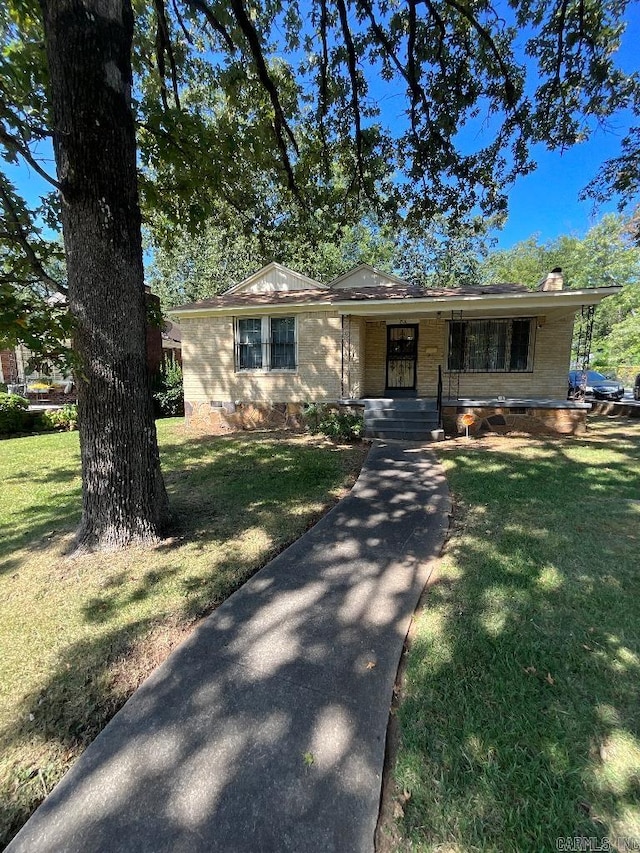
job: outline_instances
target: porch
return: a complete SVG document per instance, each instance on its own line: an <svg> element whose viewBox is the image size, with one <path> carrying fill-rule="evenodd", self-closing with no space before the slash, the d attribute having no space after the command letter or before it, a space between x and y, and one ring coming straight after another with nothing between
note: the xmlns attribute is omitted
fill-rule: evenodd
<svg viewBox="0 0 640 853"><path fill-rule="evenodd" d="M353 314L341 316L342 341L341 356L341 397L354 399L377 398L437 398L439 377L441 377L443 398L462 401L515 400L521 409L523 401L565 401L567 394L567 373L570 361L574 311L565 309L549 311L543 316L512 311L488 315L486 311L442 311L379 317Z"/></svg>
<svg viewBox="0 0 640 853"><path fill-rule="evenodd" d="M468 428L470 435L481 435L485 433L507 434L513 432L544 435L580 435L586 431L587 414L592 408L590 403L556 399L468 399L401 397L383 398L340 399L339 406L363 411L366 438L374 438L413 441L441 441L447 436L463 435Z"/></svg>

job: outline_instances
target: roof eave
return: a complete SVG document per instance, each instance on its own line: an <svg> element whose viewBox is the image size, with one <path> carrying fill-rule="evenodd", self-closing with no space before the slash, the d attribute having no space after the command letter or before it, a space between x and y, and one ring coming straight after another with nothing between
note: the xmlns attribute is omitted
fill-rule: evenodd
<svg viewBox="0 0 640 853"><path fill-rule="evenodd" d="M210 306L170 309L169 313L176 317L219 316L258 313L297 313L334 310L340 313L357 316L386 314L436 314L445 311L505 309L510 304L519 311L532 309L572 307L577 309L584 305L596 305L605 298L621 291L621 285L602 288L591 288L579 290L543 291L529 291L517 293L479 294L467 294L458 297L449 295L443 296L389 298L372 300L319 300L286 304L273 303L219 306Z"/></svg>

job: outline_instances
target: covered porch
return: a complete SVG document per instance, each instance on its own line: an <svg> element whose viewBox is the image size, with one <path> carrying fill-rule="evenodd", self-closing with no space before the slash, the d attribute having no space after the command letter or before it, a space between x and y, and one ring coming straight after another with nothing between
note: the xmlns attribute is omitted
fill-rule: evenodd
<svg viewBox="0 0 640 853"><path fill-rule="evenodd" d="M396 314L387 316L342 314L341 404L363 408L369 437L435 438L442 427L449 436L464 432L463 416L472 416L471 433L520 431L529 433L572 434L584 432L589 404L567 400L567 372L570 361L575 308L562 306L541 314L528 311L459 310Z"/></svg>

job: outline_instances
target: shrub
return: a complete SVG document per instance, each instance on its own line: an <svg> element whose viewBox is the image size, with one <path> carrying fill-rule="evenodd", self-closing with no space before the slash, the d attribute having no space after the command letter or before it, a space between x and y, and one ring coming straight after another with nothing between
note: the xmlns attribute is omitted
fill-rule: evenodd
<svg viewBox="0 0 640 853"><path fill-rule="evenodd" d="M28 412L28 401L20 396L14 394L10 395L9 394L0 392L0 434L7 435L21 432L26 429L30 419Z"/></svg>
<svg viewBox="0 0 640 853"><path fill-rule="evenodd" d="M46 430L72 431L77 429L77 421L78 417L76 404L65 404L62 408L48 411L42 412L38 420L37 427Z"/></svg>
<svg viewBox="0 0 640 853"><path fill-rule="evenodd" d="M166 417L182 416L184 412L184 395L182 370L180 365L175 359L163 364L160 380L160 388L153 394L160 417Z"/></svg>
<svg viewBox="0 0 640 853"><path fill-rule="evenodd" d="M322 404L314 403L308 403L304 405L303 414L304 422L311 434L316 434L319 430L320 421L326 416L325 408Z"/></svg>
<svg viewBox="0 0 640 853"><path fill-rule="evenodd" d="M364 422L362 416L354 413L346 412L331 412L323 417L318 424L318 430L328 437L352 442L357 441L361 438L364 430Z"/></svg>

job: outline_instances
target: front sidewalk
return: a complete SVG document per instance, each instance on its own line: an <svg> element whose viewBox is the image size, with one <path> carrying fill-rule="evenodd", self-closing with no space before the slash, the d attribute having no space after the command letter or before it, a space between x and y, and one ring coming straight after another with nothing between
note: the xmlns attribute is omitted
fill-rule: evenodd
<svg viewBox="0 0 640 853"><path fill-rule="evenodd" d="M273 560L205 620L132 697L87 750L7 848L8 853L119 853L282 852L329 853L373 853L388 717L396 671L413 611L449 528L450 499L444 474L432 452L418 445L375 443L352 492L302 537Z"/></svg>

